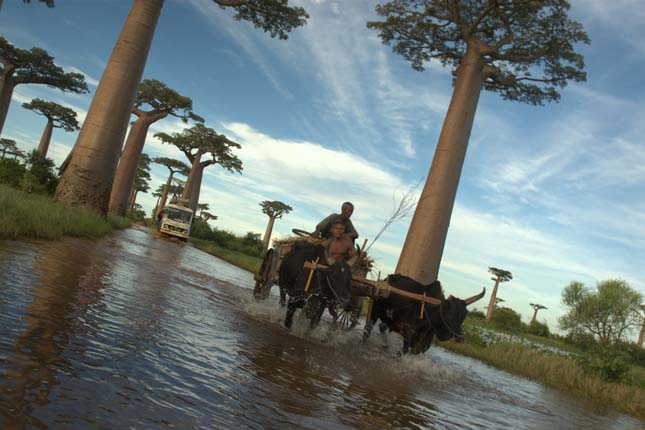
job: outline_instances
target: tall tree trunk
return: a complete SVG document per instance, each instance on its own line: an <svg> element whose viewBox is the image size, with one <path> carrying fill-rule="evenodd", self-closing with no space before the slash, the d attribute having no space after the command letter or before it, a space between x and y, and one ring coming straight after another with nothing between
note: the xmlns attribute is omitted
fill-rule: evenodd
<svg viewBox="0 0 645 430"><path fill-rule="evenodd" d="M128 211L132 211L134 209L134 205L136 202L137 195L139 190L133 189L129 200L127 204L128 205L127 208Z"/></svg>
<svg viewBox="0 0 645 430"><path fill-rule="evenodd" d="M171 172L169 176L165 185L154 215L154 220L156 220L160 211L165 207L168 194L172 181L174 173L175 172L171 170Z"/></svg>
<svg viewBox="0 0 645 430"><path fill-rule="evenodd" d="M197 206L199 201L204 168L209 164L200 163L195 173L193 182L191 186L192 189L190 193L189 202L189 206L194 212L197 210Z"/></svg>
<svg viewBox="0 0 645 430"><path fill-rule="evenodd" d="M11 76L7 76L0 79L0 135L2 132L3 128L9 109L14 88L15 88L15 83L12 81Z"/></svg>
<svg viewBox="0 0 645 430"><path fill-rule="evenodd" d="M492 291L490 299L486 317L486 320L489 321L492 319L493 314L495 305L495 301L499 283L500 283L500 279L498 278L496 279L495 280L495 284Z"/></svg>
<svg viewBox="0 0 645 430"><path fill-rule="evenodd" d="M119 161L111 191L109 203L109 212L123 217L128 206L128 199L133 189L138 166L148 130L152 123L148 118L141 116L133 124L128 135L124 149Z"/></svg>
<svg viewBox="0 0 645 430"><path fill-rule="evenodd" d="M182 199L191 200L191 195L193 194L193 190L197 173L200 169L200 164L201 158L203 154L201 150L198 151L193 158L192 162L191 169L187 178L182 195ZM201 177L200 182L201 184Z"/></svg>
<svg viewBox="0 0 645 430"><path fill-rule="evenodd" d="M395 272L409 277L423 284L433 283L437 278L452 211L480 92L485 75L483 69L483 62L475 50L468 48L457 72L457 78L452 98L444 122L428 177L418 203Z"/></svg>
<svg viewBox="0 0 645 430"><path fill-rule="evenodd" d="M644 317L643 325L640 331L638 341L638 345L641 349L643 347L643 343L645 336L645 319Z"/></svg>
<svg viewBox="0 0 645 430"><path fill-rule="evenodd" d="M536 308L535 307L534 312L530 321L529 324L530 325L536 320L537 312L538 312L538 308Z"/></svg>
<svg viewBox="0 0 645 430"><path fill-rule="evenodd" d="M48 156L47 155L48 149L51 139L54 126L53 121L49 118L47 118L47 123L41 137L37 151L39 153L44 157Z"/></svg>
<svg viewBox="0 0 645 430"><path fill-rule="evenodd" d="M159 15L163 4L163 0L134 0L132 8L110 57L73 150L69 165L63 174L56 191L56 199L69 206L83 207L106 214L112 184L122 144L130 116L130 112L145 65Z"/></svg>
<svg viewBox="0 0 645 430"><path fill-rule="evenodd" d="M263 250L266 252L268 248L269 243L275 219L274 217L269 217L269 221L264 235L263 244Z"/></svg>

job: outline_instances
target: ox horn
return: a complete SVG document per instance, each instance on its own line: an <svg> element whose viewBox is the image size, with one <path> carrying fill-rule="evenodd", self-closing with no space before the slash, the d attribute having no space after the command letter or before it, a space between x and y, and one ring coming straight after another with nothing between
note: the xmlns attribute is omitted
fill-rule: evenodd
<svg viewBox="0 0 645 430"><path fill-rule="evenodd" d="M486 290L486 289L484 286L482 292L474 296L464 299L464 300L467 306L479 300L484 297Z"/></svg>

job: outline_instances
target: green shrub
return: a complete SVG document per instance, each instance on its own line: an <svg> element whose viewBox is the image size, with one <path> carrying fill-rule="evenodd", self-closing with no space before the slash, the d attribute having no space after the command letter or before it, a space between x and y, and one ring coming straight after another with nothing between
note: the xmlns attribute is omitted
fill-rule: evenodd
<svg viewBox="0 0 645 430"><path fill-rule="evenodd" d="M484 312L477 309L473 309L468 312L468 316L471 318L479 320L485 320L485 318L486 316Z"/></svg>
<svg viewBox="0 0 645 430"><path fill-rule="evenodd" d="M630 368L628 362L629 358L622 352L614 348L608 347L598 348L593 351L581 354L578 356L577 360L581 367L587 372L596 375L609 382L625 382L625 378Z"/></svg>
<svg viewBox="0 0 645 430"><path fill-rule="evenodd" d="M545 337L549 337L550 335L550 331L547 324L545 323L541 323L536 320L534 321L533 321L529 324L527 329L528 333L538 336Z"/></svg>
<svg viewBox="0 0 645 430"><path fill-rule="evenodd" d="M495 309L491 322L493 325L501 329L511 331L518 332L523 330L523 325L521 321L521 316L516 312L512 309L504 307Z"/></svg>
<svg viewBox="0 0 645 430"><path fill-rule="evenodd" d="M13 159L8 159L0 159L0 183L8 185L16 188L25 174L26 170L25 166L18 161Z"/></svg>

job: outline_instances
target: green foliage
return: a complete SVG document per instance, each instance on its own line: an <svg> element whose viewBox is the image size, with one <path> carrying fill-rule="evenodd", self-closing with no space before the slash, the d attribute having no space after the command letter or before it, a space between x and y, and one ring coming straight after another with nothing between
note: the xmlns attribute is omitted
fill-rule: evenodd
<svg viewBox="0 0 645 430"><path fill-rule="evenodd" d="M627 382L625 379L630 367L628 363L629 358L621 351L613 348L602 347L591 352L580 354L576 360L581 367L587 372L598 376L604 380L610 382Z"/></svg>
<svg viewBox="0 0 645 430"><path fill-rule="evenodd" d="M134 190L138 192L142 192L146 193L150 189L149 182L151 179L150 171L152 170L150 165L152 161L147 153L142 153L140 157L136 173L134 184Z"/></svg>
<svg viewBox="0 0 645 430"><path fill-rule="evenodd" d="M499 279L499 282L502 283L507 282L513 279L512 273L509 271L502 269L501 269L494 267L489 267L488 272L494 275L493 281L494 280Z"/></svg>
<svg viewBox="0 0 645 430"><path fill-rule="evenodd" d="M125 228L130 225L130 221L117 217L103 217L95 213L76 208L68 208L59 203L53 202L50 197L36 194L29 194L0 184L0 227L0 239L15 239L21 237L27 237L43 239L58 239L65 235L80 237L95 238L103 236L109 233L115 228Z"/></svg>
<svg viewBox="0 0 645 430"><path fill-rule="evenodd" d="M1 138L0 141L0 150L2 151L1 158L2 159L4 159L6 155L13 155L14 152L18 149L15 140L3 138Z"/></svg>
<svg viewBox="0 0 645 430"><path fill-rule="evenodd" d="M58 184L58 178L54 172L55 165L54 161L43 156L34 149L28 156L26 160L27 172L18 187L23 191L30 192L53 194Z"/></svg>
<svg viewBox="0 0 645 430"><path fill-rule="evenodd" d="M514 332L518 332L523 330L523 326L520 314L509 308L503 307L495 309L491 322L498 328Z"/></svg>
<svg viewBox="0 0 645 430"><path fill-rule="evenodd" d="M191 120L199 122L204 122L203 118L197 115L192 112L192 101L189 97L183 96L168 87L160 81L153 79L144 79L139 85L137 94L132 111L139 116L145 113L156 116L160 119L168 115L178 117L184 122ZM140 110L145 106L149 106L151 110L145 111Z"/></svg>
<svg viewBox="0 0 645 430"><path fill-rule="evenodd" d="M472 318L477 320L481 320L481 321L485 320L486 315L483 311L476 309L472 309L474 310L469 310L468 315L469 318Z"/></svg>
<svg viewBox="0 0 645 430"><path fill-rule="evenodd" d="M174 145L184 153L188 159L192 163L195 158L203 154L210 155L211 158L200 163L204 167L213 164L218 164L230 172L242 173L242 162L237 156L232 153L232 148L238 148L242 147L238 143L231 141L224 135L220 135L213 129L199 123L192 127L185 129L180 133L174 133L170 135L166 133L156 133L154 136L163 142Z"/></svg>
<svg viewBox="0 0 645 430"><path fill-rule="evenodd" d="M23 108L31 110L36 113L44 116L50 121L52 121L54 128L60 128L70 132L75 131L80 129L76 117L78 116L74 110L53 102L49 102L36 98L27 103L22 104Z"/></svg>
<svg viewBox="0 0 645 430"><path fill-rule="evenodd" d="M25 174L26 173L26 169L24 165L18 161L13 159L8 159L0 159L0 184L5 184L14 187L18 186L18 185Z"/></svg>
<svg viewBox="0 0 645 430"><path fill-rule="evenodd" d="M383 43L393 46L394 52L404 57L415 70L423 70L427 62L434 59L456 71L467 53L481 62L485 77L483 88L490 91L498 92L504 99L515 100L532 104L542 104L546 101L558 101L560 97L558 90L565 87L569 80L582 81L586 79L583 56L575 52L574 45L590 42L581 24L568 18L569 3L565 0L555 0L512 2L486 2L479 0L460 0L457 7L455 2L439 0L393 0L376 7L376 11L384 20L367 23L368 28L377 30Z"/></svg>
<svg viewBox="0 0 645 430"><path fill-rule="evenodd" d="M221 247L255 257L261 257L263 250L262 243L260 239L260 234L249 232L242 236L238 236L228 231L210 227L206 221L199 219L195 219L191 228L191 237L212 242Z"/></svg>
<svg viewBox="0 0 645 430"><path fill-rule="evenodd" d="M528 326L527 331L530 334L537 336L546 337L550 337L550 331L547 324L539 322L536 320L531 322Z"/></svg>
<svg viewBox="0 0 645 430"><path fill-rule="evenodd" d="M54 63L54 58L49 55L45 50L35 47L30 50L26 50L17 48L4 38L0 36L0 60L5 67L14 66L13 72L7 78L14 84L23 84L27 83L38 84L44 84L65 91L76 93L85 93L89 92L84 76L79 73L65 73L63 69Z"/></svg>
<svg viewBox="0 0 645 430"><path fill-rule="evenodd" d="M277 219L281 218L284 214L288 214L292 209L292 207L280 201L270 201L266 200L258 204L262 207L262 212L271 218Z"/></svg>
<svg viewBox="0 0 645 430"><path fill-rule="evenodd" d="M146 218L145 211L143 210L141 205L135 203L132 209L128 210L126 213L126 217L132 219L136 221L143 222Z"/></svg>
<svg viewBox="0 0 645 430"><path fill-rule="evenodd" d="M562 303L567 309L567 313L559 318L560 328L568 332L592 334L600 343L605 344L621 340L636 327L640 326L642 319L640 306L643 299L642 295L631 287L625 280L611 279L596 283L595 291L576 281L567 286L562 293Z"/></svg>
<svg viewBox="0 0 645 430"><path fill-rule="evenodd" d="M251 22L254 26L267 32L273 37L278 37L279 39L286 40L290 31L297 27L305 25L308 14L302 7L288 7L288 0L250 0L246 1L216 0L212 0L216 3L223 7L233 7L236 12L233 18L239 21L243 20Z"/></svg>
<svg viewBox="0 0 645 430"><path fill-rule="evenodd" d="M191 167L184 162L172 158L164 157L157 157L152 160L155 163L160 164L168 168L173 174L178 173L184 176L188 176Z"/></svg>

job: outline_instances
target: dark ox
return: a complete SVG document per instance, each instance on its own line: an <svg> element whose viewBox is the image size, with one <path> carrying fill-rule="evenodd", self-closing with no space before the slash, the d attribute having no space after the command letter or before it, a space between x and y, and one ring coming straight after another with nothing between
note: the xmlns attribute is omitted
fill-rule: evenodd
<svg viewBox="0 0 645 430"><path fill-rule="evenodd" d="M296 241L292 250L283 258L279 271L279 283L281 295L286 293L289 297L287 307L287 311L284 324L287 328L291 327L294 313L297 308L301 308L308 304L310 322L310 326L314 327L319 321L326 307L334 314L337 307L345 308L350 301L351 275L351 270L348 264L343 262L337 262L330 265L325 257L325 251L323 246L314 244L304 241ZM315 262L318 258L318 263L330 266L326 269L318 269L314 271L308 291L305 292L305 287L311 271L303 267L305 262Z"/></svg>
<svg viewBox="0 0 645 430"><path fill-rule="evenodd" d="M376 321L380 319L390 330L399 333L403 338L403 353L419 354L424 352L430 347L435 334L440 341L452 340L463 340L462 324L468 313L466 306L484 297L485 289L479 294L464 300L450 296L447 300L443 295L441 284L437 281L425 286L405 276L396 274L388 276L387 280L389 285L405 291L430 297L441 300L441 304L435 305L425 304L423 318L420 318L422 303L417 300L404 297L392 293L386 298L377 298L374 302L370 319L366 324L364 338L368 337Z"/></svg>

